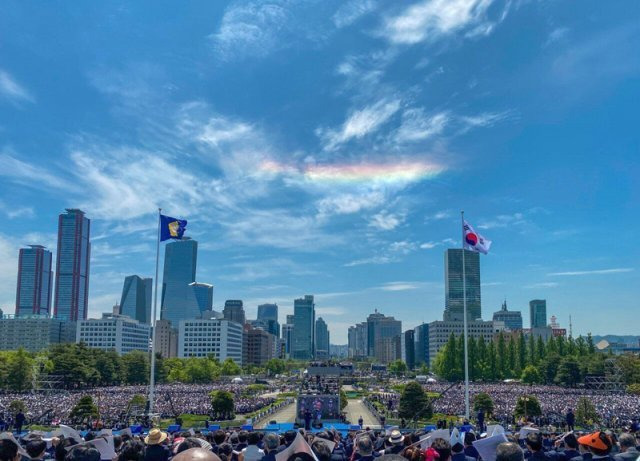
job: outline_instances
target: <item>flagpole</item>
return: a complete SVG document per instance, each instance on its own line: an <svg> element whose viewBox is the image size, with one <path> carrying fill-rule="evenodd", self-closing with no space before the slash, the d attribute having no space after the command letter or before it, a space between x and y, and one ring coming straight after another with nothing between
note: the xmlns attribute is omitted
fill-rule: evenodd
<svg viewBox="0 0 640 461"><path fill-rule="evenodd" d="M154 390L155 382L155 364L156 360L155 353L156 323L157 304L158 286L159 258L161 228L160 224L161 220L161 208L158 208L158 219L157 242L156 255L155 278L154 303L151 322L152 328L152 342L151 349L150 372L149 401L148 413L152 414L154 410L155 388Z"/></svg>
<svg viewBox="0 0 640 461"><path fill-rule="evenodd" d="M467 313L466 290L466 278L465 255L465 251L464 244L465 240L464 217L464 211L461 211L462 229L462 268L463 290L463 318L464 340L464 361L465 383L465 417L468 421L470 417L469 390L469 379L468 356L468 326Z"/></svg>

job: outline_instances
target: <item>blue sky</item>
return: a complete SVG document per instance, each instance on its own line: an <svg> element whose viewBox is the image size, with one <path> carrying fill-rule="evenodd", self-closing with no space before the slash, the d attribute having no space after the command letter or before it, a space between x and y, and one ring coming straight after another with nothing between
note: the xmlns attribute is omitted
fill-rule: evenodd
<svg viewBox="0 0 640 461"><path fill-rule="evenodd" d="M160 205L169 215L189 219L188 234L199 241L198 281L213 283L215 308L231 297L243 299L250 318L260 302L278 302L283 321L297 296L316 294L318 314L328 322L333 342L346 342L346 329L376 308L403 321L403 328L441 318L444 305L443 250L460 244L459 210L486 237L493 240L492 252L481 260L483 317L490 318L506 296L510 308L521 309L528 324L528 300L543 297L564 327L572 314L574 332L637 334L640 287L638 260L640 132L637 113L640 96L640 2L459 0L379 1L375 0L234 1L230 2L122 2L82 3L9 1L0 16L0 215L0 306L13 312L18 247L36 243L55 248L56 216L66 207L81 207L92 220L91 316L109 310L118 297L126 274L153 275L156 210Z"/></svg>

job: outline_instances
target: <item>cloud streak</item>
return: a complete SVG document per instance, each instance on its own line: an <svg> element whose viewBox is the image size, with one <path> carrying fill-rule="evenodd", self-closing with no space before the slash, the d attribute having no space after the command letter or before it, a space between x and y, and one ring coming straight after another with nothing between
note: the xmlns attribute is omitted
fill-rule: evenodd
<svg viewBox="0 0 640 461"><path fill-rule="evenodd" d="M33 103L35 102L35 98L29 90L15 80L13 76L3 69L0 69L0 95L14 103L28 102Z"/></svg>
<svg viewBox="0 0 640 461"><path fill-rule="evenodd" d="M632 272L636 269L632 268L611 268L609 269L590 270L580 271L576 271L558 272L548 273L547 276L573 276L596 275L600 275L620 273L625 273Z"/></svg>

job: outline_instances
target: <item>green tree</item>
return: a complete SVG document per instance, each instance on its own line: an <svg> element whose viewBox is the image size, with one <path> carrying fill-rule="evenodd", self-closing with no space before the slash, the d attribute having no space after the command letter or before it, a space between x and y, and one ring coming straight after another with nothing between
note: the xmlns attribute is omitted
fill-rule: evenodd
<svg viewBox="0 0 640 461"><path fill-rule="evenodd" d="M545 351L545 347L544 342L542 338L542 336L537 336L536 345L536 364L545 359L546 356Z"/></svg>
<svg viewBox="0 0 640 461"><path fill-rule="evenodd" d="M129 401L127 406L128 410L135 408L144 410L143 409L146 407L147 399L145 396L139 394L135 394Z"/></svg>
<svg viewBox="0 0 640 461"><path fill-rule="evenodd" d="M122 355L122 361L125 379L128 384L147 384L150 376L148 354L142 351L135 350Z"/></svg>
<svg viewBox="0 0 640 461"><path fill-rule="evenodd" d="M165 364L165 360L160 352L155 352L155 368L154 375L156 383L166 383L168 380L168 373L169 371Z"/></svg>
<svg viewBox="0 0 640 461"><path fill-rule="evenodd" d="M94 418L98 418L98 408L94 403L92 397L87 395L80 398L80 399L73 409L69 415L69 418L76 423L80 423L87 422Z"/></svg>
<svg viewBox="0 0 640 461"><path fill-rule="evenodd" d="M581 357L587 355L588 351L588 346L586 341L583 336L579 336L575 341L577 352L576 356L577 355Z"/></svg>
<svg viewBox="0 0 640 461"><path fill-rule="evenodd" d="M416 370L416 374L419 375L427 375L429 372L429 368L427 364L423 362L419 366Z"/></svg>
<svg viewBox="0 0 640 461"><path fill-rule="evenodd" d="M487 377L485 378L489 381L495 381L498 377L498 369L495 343L496 342L492 341L489 343L488 352Z"/></svg>
<svg viewBox="0 0 640 461"><path fill-rule="evenodd" d="M468 356L469 380L475 380L479 378L478 373L478 356L476 346L476 342L473 337L469 336L468 339Z"/></svg>
<svg viewBox="0 0 640 461"><path fill-rule="evenodd" d="M26 404L21 400L14 400L10 402L8 409L10 414L14 415L14 416L19 412L21 412L26 413L27 409Z"/></svg>
<svg viewBox="0 0 640 461"><path fill-rule="evenodd" d="M222 364L221 369L221 375L226 376L233 376L241 374L242 370L231 358L227 358Z"/></svg>
<svg viewBox="0 0 640 461"><path fill-rule="evenodd" d="M599 422L599 418L598 414L594 405L588 398L584 397L580 397L577 404L576 409L576 422L583 427L590 426Z"/></svg>
<svg viewBox="0 0 640 461"><path fill-rule="evenodd" d="M95 367L94 354L94 350L88 348L84 343L64 343L52 346L49 352L49 358L52 364L51 373L62 378L62 384L64 388L79 387L83 387L97 381L99 376Z"/></svg>
<svg viewBox="0 0 640 461"><path fill-rule="evenodd" d="M535 338L532 332L530 335L529 333L528 344L527 352L528 354L528 364L534 365L537 363L536 356Z"/></svg>
<svg viewBox="0 0 640 461"><path fill-rule="evenodd" d="M587 335L586 343L587 345L587 351L589 355L591 355L595 353L595 347L594 343L593 338L590 332Z"/></svg>
<svg viewBox="0 0 640 461"><path fill-rule="evenodd" d="M571 387L575 387L578 382L580 382L581 378L580 370L579 365L575 358L567 357L561 361L556 374L554 381L555 383Z"/></svg>
<svg viewBox="0 0 640 461"><path fill-rule="evenodd" d="M346 394L344 390L341 388L339 393L340 399L340 406L341 412L346 407L348 403L348 399Z"/></svg>
<svg viewBox="0 0 640 461"><path fill-rule="evenodd" d="M488 393L481 392L474 397L473 402L473 409L477 412L481 410L488 416L492 414L494 409L494 404L491 398Z"/></svg>
<svg viewBox="0 0 640 461"><path fill-rule="evenodd" d="M640 383L634 383L627 386L627 393L635 395L640 395Z"/></svg>
<svg viewBox="0 0 640 461"><path fill-rule="evenodd" d="M183 359L175 358L170 358L165 360L164 365L167 370L167 382L188 382L187 374L185 368L185 364Z"/></svg>
<svg viewBox="0 0 640 461"><path fill-rule="evenodd" d="M629 353L619 356L616 360L622 371L624 382L628 384L640 383L640 356L635 355Z"/></svg>
<svg viewBox="0 0 640 461"><path fill-rule="evenodd" d="M517 370L516 357L517 357L516 344L515 339L513 335L511 335L508 342L507 351L507 367L505 376L511 378L516 377L514 376L519 376L519 372L515 370Z"/></svg>
<svg viewBox="0 0 640 461"><path fill-rule="evenodd" d="M8 362L7 377L7 382L9 389L19 392L22 392L32 388L33 382L33 374L35 361L25 349L20 348L11 356Z"/></svg>
<svg viewBox="0 0 640 461"><path fill-rule="evenodd" d="M266 369L269 374L274 375L283 374L286 369L286 365L284 361L280 359L274 358L268 361L265 366Z"/></svg>
<svg viewBox="0 0 640 461"><path fill-rule="evenodd" d="M210 392L212 413L215 419L232 419L234 416L234 397L232 393L227 391L218 390Z"/></svg>
<svg viewBox="0 0 640 461"><path fill-rule="evenodd" d="M399 359L392 362L388 365L388 371L398 376L399 376L407 372L408 369L406 363L400 359Z"/></svg>
<svg viewBox="0 0 640 461"><path fill-rule="evenodd" d="M483 336L478 336L477 341L477 350L478 362L476 368L477 377L483 380L487 378L487 364L488 356L487 347L485 342Z"/></svg>
<svg viewBox="0 0 640 461"><path fill-rule="evenodd" d="M543 382L541 374L537 367L533 365L527 365L524 369L521 375L521 379L524 384L530 384L528 385L539 384Z"/></svg>
<svg viewBox="0 0 640 461"><path fill-rule="evenodd" d="M529 395L523 395L518 398L514 412L515 416L519 418L523 416L527 419L531 417L538 416L542 415L540 404L538 400L535 396Z"/></svg>
<svg viewBox="0 0 640 461"><path fill-rule="evenodd" d="M521 331L518 335L517 352L517 365L516 370L517 368L519 374L524 370L527 364L526 362L527 352L526 344L524 336Z"/></svg>
<svg viewBox="0 0 640 461"><path fill-rule="evenodd" d="M101 351L103 350L96 350L95 361L95 368L99 376L99 384L106 386L111 386L121 384L123 381L123 376L124 372L123 367L122 360L115 350Z"/></svg>
<svg viewBox="0 0 640 461"><path fill-rule="evenodd" d="M421 385L415 381L410 381L405 387L401 395L399 405L399 417L406 419L414 419L418 420L431 418L433 414L431 403L427 397Z"/></svg>
<svg viewBox="0 0 640 461"><path fill-rule="evenodd" d="M507 349L505 340L504 336L501 331L498 336L497 349L497 378L502 379L506 376L507 366L508 366Z"/></svg>
<svg viewBox="0 0 640 461"><path fill-rule="evenodd" d="M543 379L546 384L554 384L556 376L560 359L557 355L552 355L554 356L549 356L542 360L538 366L538 368L541 373Z"/></svg>

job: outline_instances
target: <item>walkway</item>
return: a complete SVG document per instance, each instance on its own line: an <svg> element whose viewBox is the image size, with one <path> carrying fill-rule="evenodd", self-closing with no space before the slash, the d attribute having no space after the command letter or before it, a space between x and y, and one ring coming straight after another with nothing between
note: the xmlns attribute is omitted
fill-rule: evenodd
<svg viewBox="0 0 640 461"><path fill-rule="evenodd" d="M378 428L379 426L379 422L364 404L361 399L353 399L348 401L348 403L345 409L346 415L347 420L352 424L358 424L358 420L361 415L363 419L363 427Z"/></svg>
<svg viewBox="0 0 640 461"><path fill-rule="evenodd" d="M288 405L283 407L278 411L268 416L259 423L257 428L263 428L268 425L270 421L274 420L279 423L291 423L295 422L296 412L296 401Z"/></svg>

